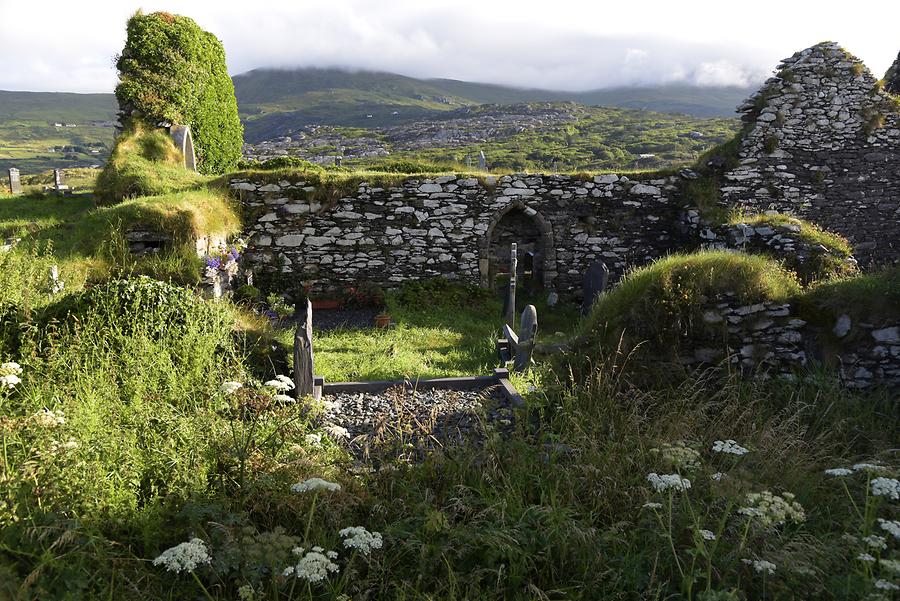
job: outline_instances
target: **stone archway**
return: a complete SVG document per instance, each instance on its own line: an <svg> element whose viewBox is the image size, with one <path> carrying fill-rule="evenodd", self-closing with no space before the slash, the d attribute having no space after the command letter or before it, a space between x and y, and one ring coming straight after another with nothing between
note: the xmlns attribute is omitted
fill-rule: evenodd
<svg viewBox="0 0 900 601"><path fill-rule="evenodd" d="M553 230L551 224L538 212L521 201L517 200L507 205L492 216L488 227L479 244L479 267L482 287L490 288L497 274L505 272L509 264L510 243L516 242L518 246L517 253L520 274L527 266L526 256L530 251L534 257L533 268L534 278L546 289L552 289L557 273Z"/></svg>
<svg viewBox="0 0 900 601"><path fill-rule="evenodd" d="M195 151L190 127L186 125L172 125L169 130L170 135L177 148L181 151L184 159L184 167L192 171L197 171Z"/></svg>

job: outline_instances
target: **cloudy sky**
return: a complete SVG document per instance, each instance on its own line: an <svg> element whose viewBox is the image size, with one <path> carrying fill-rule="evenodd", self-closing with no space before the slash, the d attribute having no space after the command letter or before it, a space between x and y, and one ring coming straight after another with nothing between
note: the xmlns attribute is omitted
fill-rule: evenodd
<svg viewBox="0 0 900 601"><path fill-rule="evenodd" d="M646 0L390 0L170 0L166 2L123 0L0 0L0 90L111 92L117 80L112 59L123 45L125 20L140 7L146 12L164 10L189 16L224 41L231 75L259 67L330 66L390 71L418 77L444 77L528 87L574 90L678 82L706 85L742 85L758 83L770 73L780 59L822 40L836 40L862 60L880 78L900 51L900 38L888 33L900 19L900 2L880 0L799 2L759 0L753 2Z"/></svg>

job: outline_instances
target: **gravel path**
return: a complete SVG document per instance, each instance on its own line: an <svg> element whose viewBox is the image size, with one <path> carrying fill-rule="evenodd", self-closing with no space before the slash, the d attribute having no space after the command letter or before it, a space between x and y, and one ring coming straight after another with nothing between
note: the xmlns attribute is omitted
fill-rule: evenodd
<svg viewBox="0 0 900 601"><path fill-rule="evenodd" d="M336 439L346 446L357 459L364 460L392 457L410 460L421 460L429 451L461 444L482 444L488 431L510 432L513 427L514 412L496 385L483 390L471 391L445 390L440 389L416 391L401 387L392 388L380 393L345 393L323 396L327 407L319 422Z"/></svg>

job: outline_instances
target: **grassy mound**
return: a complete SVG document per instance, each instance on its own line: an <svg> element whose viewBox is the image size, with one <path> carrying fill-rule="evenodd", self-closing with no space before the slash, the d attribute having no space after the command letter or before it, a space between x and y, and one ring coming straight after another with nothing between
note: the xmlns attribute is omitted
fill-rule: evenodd
<svg viewBox="0 0 900 601"><path fill-rule="evenodd" d="M184 168L182 155L168 135L162 130L148 128L135 122L119 136L109 161L98 177L95 192L100 202L104 204L113 204L127 198L165 194L195 187L205 179L201 176Z"/></svg>
<svg viewBox="0 0 900 601"><path fill-rule="evenodd" d="M725 251L708 251L694 254L671 256L631 272L612 290L600 298L582 325L575 348L576 355L594 357L614 350L621 340L627 349L647 340L652 348L664 349L693 334L702 324L701 306L708 300L730 293L737 303L750 304L769 300L783 301L799 293L801 289L794 275L772 260L765 257Z"/></svg>
<svg viewBox="0 0 900 601"><path fill-rule="evenodd" d="M836 317L843 314L847 314L856 321L861 320L870 322L900 320L900 266L885 267L879 271L855 277L847 277L821 283L811 288L802 298L804 312L812 319L830 327Z"/></svg>

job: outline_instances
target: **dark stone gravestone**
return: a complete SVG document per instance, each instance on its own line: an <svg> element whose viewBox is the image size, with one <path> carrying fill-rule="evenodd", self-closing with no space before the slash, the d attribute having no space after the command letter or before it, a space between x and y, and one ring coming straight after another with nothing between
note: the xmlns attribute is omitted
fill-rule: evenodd
<svg viewBox="0 0 900 601"><path fill-rule="evenodd" d="M317 400L321 398L322 390L321 385L317 385L317 379L314 373L314 366L312 336L312 303L307 299L304 320L296 326L294 340L294 373L295 393L298 400L303 397L310 396Z"/></svg>
<svg viewBox="0 0 900 601"><path fill-rule="evenodd" d="M486 164L486 157L483 151L479 151L478 165L479 169L479 170L484 171L487 169Z"/></svg>
<svg viewBox="0 0 900 601"><path fill-rule="evenodd" d="M583 297L581 311L582 315L587 315L590 311L597 298L605 291L609 276L609 270L603 262L598 260L591 264L584 276L583 281Z"/></svg>
<svg viewBox="0 0 900 601"><path fill-rule="evenodd" d="M8 172L10 193L13 195L17 195L22 193L22 189L21 184L19 170L15 168L10 168Z"/></svg>
<svg viewBox="0 0 900 601"><path fill-rule="evenodd" d="M504 365L510 361L514 361L513 371L518 372L525 371L530 367L535 344L536 331L538 326L536 310L533 305L528 305L522 313L519 331L518 335L509 324L504 325L502 337L498 342L498 354Z"/></svg>

